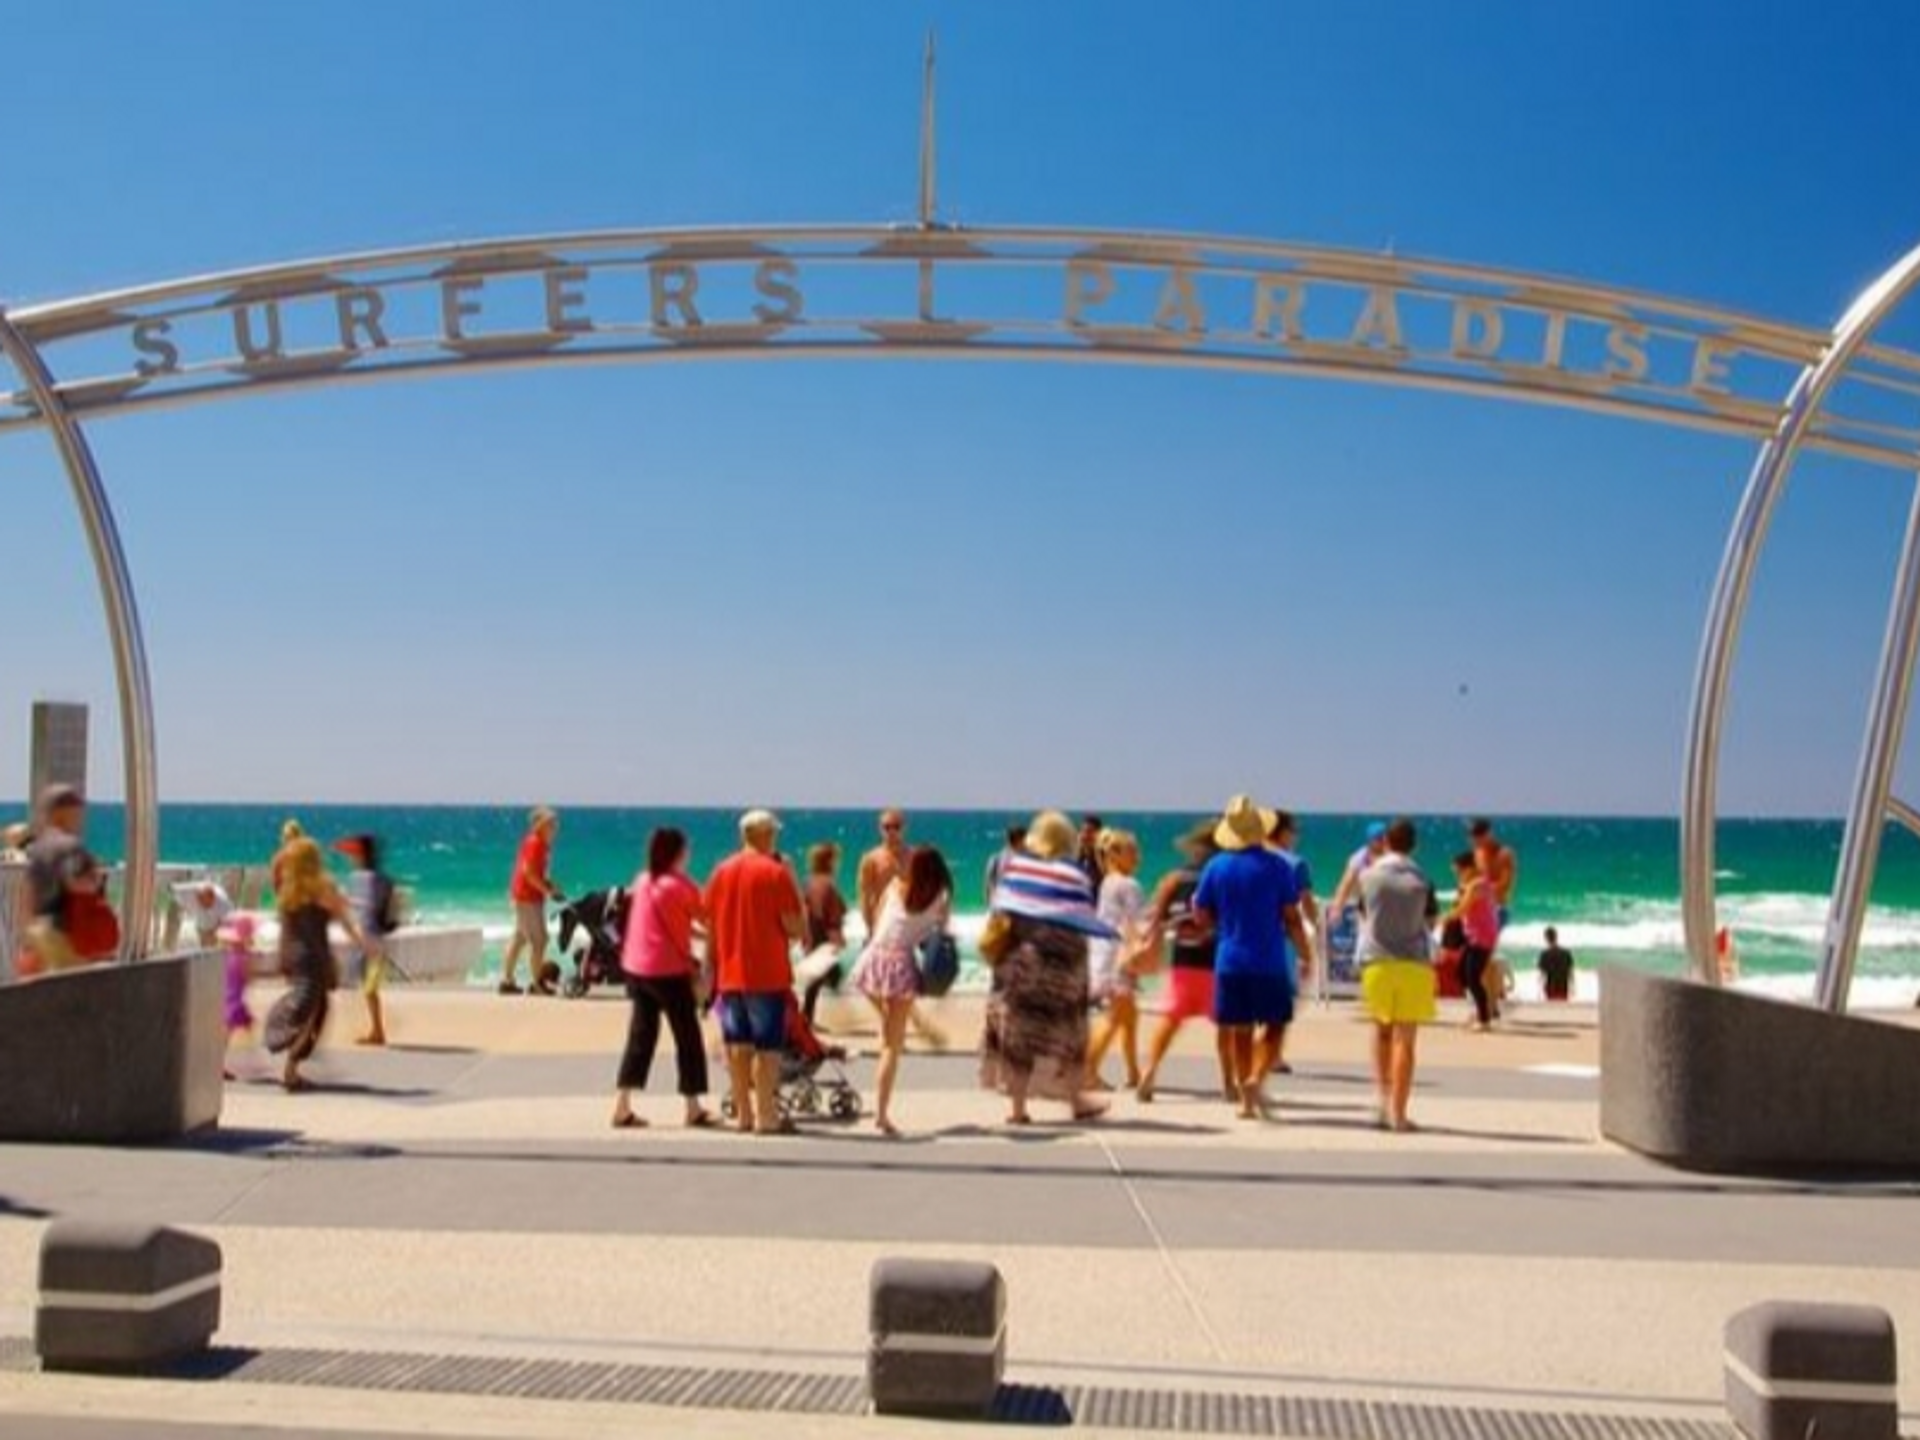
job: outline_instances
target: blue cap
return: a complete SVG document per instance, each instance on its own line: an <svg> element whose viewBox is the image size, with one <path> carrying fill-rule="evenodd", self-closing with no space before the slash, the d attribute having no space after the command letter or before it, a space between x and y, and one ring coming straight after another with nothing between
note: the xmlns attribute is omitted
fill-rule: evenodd
<svg viewBox="0 0 1920 1440"><path fill-rule="evenodd" d="M1385 822L1375 821L1368 825L1365 832L1366 840L1370 843L1377 840L1383 839L1386 835L1389 827Z"/></svg>

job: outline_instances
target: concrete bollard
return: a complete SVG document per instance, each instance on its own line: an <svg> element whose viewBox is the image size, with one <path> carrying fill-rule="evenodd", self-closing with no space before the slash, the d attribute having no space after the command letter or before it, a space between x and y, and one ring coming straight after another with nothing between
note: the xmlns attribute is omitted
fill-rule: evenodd
<svg viewBox="0 0 1920 1440"><path fill-rule="evenodd" d="M869 1395L877 1414L984 1414L992 1405L1000 1384L1005 1354L1005 1284L997 1268L988 1263L888 1258L877 1261L870 1274L870 1346L868 1366Z"/></svg>
<svg viewBox="0 0 1920 1440"><path fill-rule="evenodd" d="M1875 1307L1804 1302L1766 1302L1734 1314L1725 1328L1725 1393L1730 1419L1752 1440L1890 1440L1898 1440L1895 1333L1889 1314Z"/></svg>
<svg viewBox="0 0 1920 1440"><path fill-rule="evenodd" d="M131 1372L155 1367L205 1350L220 1320L221 1254L218 1244L204 1237L148 1223L66 1219L50 1225L41 1243L34 1345L45 1370Z"/></svg>

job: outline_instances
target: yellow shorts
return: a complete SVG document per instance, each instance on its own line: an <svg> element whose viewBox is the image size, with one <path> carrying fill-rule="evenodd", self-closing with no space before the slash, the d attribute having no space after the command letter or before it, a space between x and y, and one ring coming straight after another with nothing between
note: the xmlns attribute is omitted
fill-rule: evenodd
<svg viewBox="0 0 1920 1440"><path fill-rule="evenodd" d="M371 996L379 994L387 975L388 962L383 952L376 952L366 957L361 982L362 995Z"/></svg>
<svg viewBox="0 0 1920 1440"><path fill-rule="evenodd" d="M1430 1023L1437 1018L1436 979L1432 966L1426 962L1406 960L1380 960L1369 962L1363 967L1361 976L1363 998L1370 1017L1379 1025Z"/></svg>

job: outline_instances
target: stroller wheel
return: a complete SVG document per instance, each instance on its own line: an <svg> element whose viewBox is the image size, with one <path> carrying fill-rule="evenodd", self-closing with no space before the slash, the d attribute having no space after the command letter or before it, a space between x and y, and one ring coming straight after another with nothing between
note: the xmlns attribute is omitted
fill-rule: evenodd
<svg viewBox="0 0 1920 1440"><path fill-rule="evenodd" d="M563 994L570 999L580 999L587 995L589 986L585 977L578 972L567 978L563 985Z"/></svg>
<svg viewBox="0 0 1920 1440"><path fill-rule="evenodd" d="M829 1108L831 1116L837 1120L853 1120L858 1118L861 1112L861 1099L857 1092L850 1087L835 1089L832 1095Z"/></svg>
<svg viewBox="0 0 1920 1440"><path fill-rule="evenodd" d="M730 1093L722 1098L720 1106L721 1112L726 1119L731 1120L736 1119L736 1109L732 1095Z"/></svg>
<svg viewBox="0 0 1920 1440"><path fill-rule="evenodd" d="M807 1083L794 1090L790 1098L791 1109L805 1115L817 1115L820 1109L820 1094L817 1086Z"/></svg>

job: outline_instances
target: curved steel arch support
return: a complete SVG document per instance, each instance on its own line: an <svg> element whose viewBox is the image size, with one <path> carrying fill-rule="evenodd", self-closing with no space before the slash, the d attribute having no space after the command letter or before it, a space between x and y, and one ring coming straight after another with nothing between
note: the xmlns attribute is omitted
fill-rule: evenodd
<svg viewBox="0 0 1920 1440"><path fill-rule="evenodd" d="M1714 950L1716 919L1715 862L1718 762L1733 655L1748 601L1754 572L1776 506L1798 454L1829 392L1889 312L1920 282L1920 246L1908 252L1861 294L1838 322L1827 350L1803 371L1786 400L1779 423L1756 459L1732 526L1714 588L1697 666L1684 774L1681 825L1683 930L1691 969L1695 979L1718 984ZM1886 807L1886 777L1882 777L1871 819L1876 836ZM1826 1003L1828 959L1823 956L1819 992ZM1883 695L1876 693L1875 723L1883 722ZM1849 840L1859 828L1857 812L1849 820ZM1844 983L1838 1007L1844 1008Z"/></svg>
<svg viewBox="0 0 1920 1440"><path fill-rule="evenodd" d="M35 405L54 436L81 515L101 590L113 652L122 731L125 799L125 882L122 899L122 960L142 959L151 947L155 903L158 825L154 724L148 668L135 595L114 518L94 457L77 421L67 411L38 352L0 308L0 346L24 380Z"/></svg>

